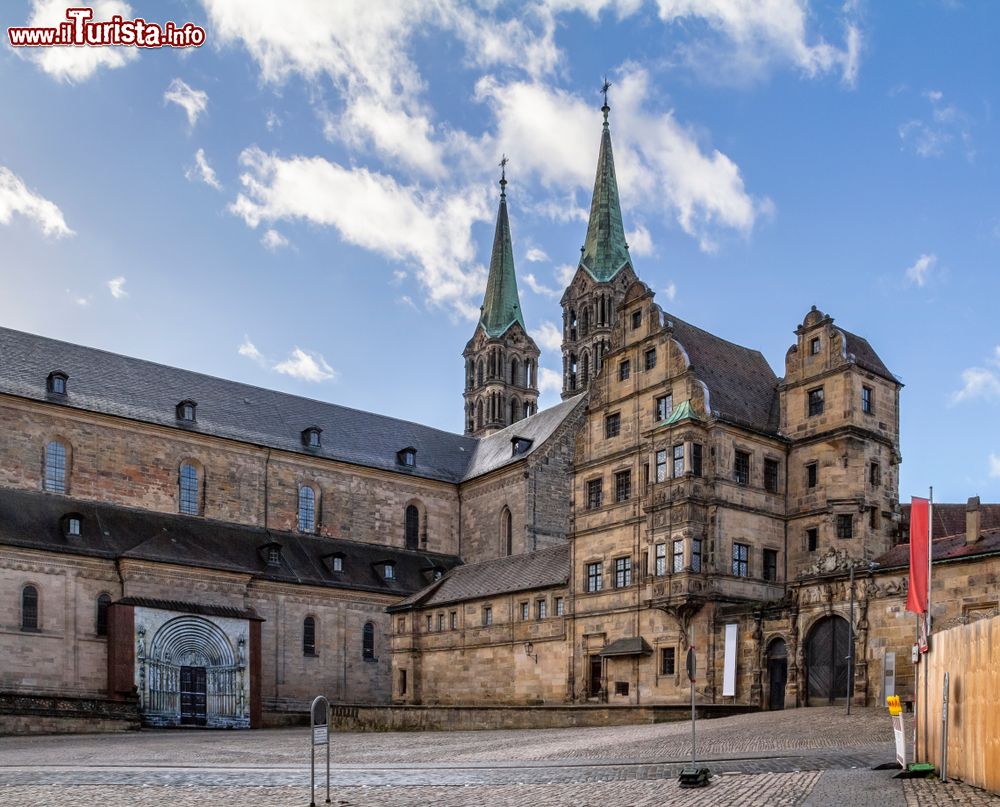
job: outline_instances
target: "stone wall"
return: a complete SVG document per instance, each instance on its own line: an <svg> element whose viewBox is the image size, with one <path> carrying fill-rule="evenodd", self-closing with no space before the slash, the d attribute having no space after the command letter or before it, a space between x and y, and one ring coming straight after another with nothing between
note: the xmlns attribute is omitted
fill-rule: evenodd
<svg viewBox="0 0 1000 807"><path fill-rule="evenodd" d="M0 692L0 735L7 735L110 732L139 729L140 725L137 703L134 699L125 701L94 698L79 698L64 696L43 696L9 692Z"/></svg>

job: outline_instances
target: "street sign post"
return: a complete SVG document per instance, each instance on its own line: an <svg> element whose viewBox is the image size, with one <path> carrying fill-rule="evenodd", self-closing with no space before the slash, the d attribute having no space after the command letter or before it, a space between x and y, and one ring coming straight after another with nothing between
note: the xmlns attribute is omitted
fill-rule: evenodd
<svg viewBox="0 0 1000 807"><path fill-rule="evenodd" d="M311 767L311 794L310 807L315 807L315 750L317 746L326 746L326 804L331 803L330 792L330 763L329 730L330 706L328 699L323 696L318 696L312 700L310 711L310 730L311 738L310 745Z"/></svg>
<svg viewBox="0 0 1000 807"><path fill-rule="evenodd" d="M692 741L690 766L682 769L679 776L679 783L681 787L703 787L708 785L711 771L706 767L698 768L696 760L696 720L695 687L697 668L697 660L694 639L694 630L692 626L690 634L688 651L686 661L686 670L690 684Z"/></svg>

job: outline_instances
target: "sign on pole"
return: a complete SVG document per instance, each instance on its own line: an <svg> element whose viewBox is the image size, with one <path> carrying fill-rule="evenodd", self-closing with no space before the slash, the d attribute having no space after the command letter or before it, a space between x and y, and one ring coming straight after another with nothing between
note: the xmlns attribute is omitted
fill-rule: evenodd
<svg viewBox="0 0 1000 807"><path fill-rule="evenodd" d="M901 698L894 695L887 698L887 703L892 721L896 752L896 759L903 770L907 770L907 746L902 713Z"/></svg>
<svg viewBox="0 0 1000 807"><path fill-rule="evenodd" d="M330 758L329 735L330 703L325 696L317 696L312 702L310 709L310 727L311 739L310 750L311 796L310 807L315 807L315 750L317 746L326 746L326 804L331 803L330 794Z"/></svg>

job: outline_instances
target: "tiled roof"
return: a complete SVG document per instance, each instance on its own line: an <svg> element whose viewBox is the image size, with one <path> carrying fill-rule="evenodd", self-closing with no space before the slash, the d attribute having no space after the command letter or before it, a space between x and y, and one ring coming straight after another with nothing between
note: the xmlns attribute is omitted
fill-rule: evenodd
<svg viewBox="0 0 1000 807"><path fill-rule="evenodd" d="M652 654L652 649L649 645L642 637L637 636L627 638L619 639L608 644L600 651L598 655L606 657L611 656L625 656L648 655Z"/></svg>
<svg viewBox="0 0 1000 807"><path fill-rule="evenodd" d="M124 597L115 602L119 604L203 615L263 621L262 617L258 616L253 609L243 609L221 605L209 605L200 603L137 597Z"/></svg>
<svg viewBox="0 0 1000 807"><path fill-rule="evenodd" d="M479 440L465 478L470 479L490 472L531 455L550 437L576 408L586 399L586 395L580 395L562 402ZM525 438L532 441L530 448L521 454L513 455L511 442L514 437Z"/></svg>
<svg viewBox="0 0 1000 807"><path fill-rule="evenodd" d="M956 503L933 503L933 535L935 539L959 534L964 535L966 528L966 517L967 505ZM1000 528L1000 504L994 503L980 504L980 530ZM900 524L901 536L908 539L909 535L910 509L912 505L908 502L901 504L902 517Z"/></svg>
<svg viewBox="0 0 1000 807"><path fill-rule="evenodd" d="M982 531L979 540L973 544L967 544L964 533L943 538L935 538L933 542L933 561L937 562L967 558L989 554L1000 554L1000 527ZM876 560L881 568L889 569L909 566L909 543L896 545Z"/></svg>
<svg viewBox="0 0 1000 807"><path fill-rule="evenodd" d="M485 598L517 591L525 591L567 584L569 571L569 544L561 544L556 546L526 554L510 556L474 564L455 567L440 580L412 596L390 607L390 612L418 607L431 607L467 600Z"/></svg>
<svg viewBox="0 0 1000 807"><path fill-rule="evenodd" d="M674 336L686 351L694 374L708 386L711 410L721 418L765 432L776 432L778 427L778 379L764 357L759 351L740 346L716 336L676 318L670 317Z"/></svg>
<svg viewBox="0 0 1000 807"><path fill-rule="evenodd" d="M846 350L849 356L853 356L857 366L866 369L891 381L898 383L897 379L888 369L867 340L859 336L840 328L846 339Z"/></svg>
<svg viewBox="0 0 1000 807"><path fill-rule="evenodd" d="M527 332L520 307L513 256L512 244L505 192L502 191L500 200L488 278L480 320L480 324L488 336L495 338L506 332L515 322L520 324L522 329ZM503 180L502 187L506 184Z"/></svg>
<svg viewBox="0 0 1000 807"><path fill-rule="evenodd" d="M248 385L0 327L0 392L40 401L48 400L70 407L127 418L360 465L457 483L466 475L477 440L406 421ZM69 374L68 395L49 395L46 390L46 377L55 369ZM197 422L181 425L176 418L176 405L187 398L197 403ZM308 450L302 443L301 431L314 425L322 429L322 447ZM397 452L409 446L417 449L416 467L406 468L397 463Z"/></svg>
<svg viewBox="0 0 1000 807"><path fill-rule="evenodd" d="M455 556L392 548L376 544L275 531L190 516L152 512L90 502L47 493L0 489L0 545L109 559L132 559L227 571L271 581L360 590L405 596L425 587L432 578L435 567L445 572L460 562ZM70 512L82 516L82 535L69 537L65 534L63 520ZM280 563L269 565L265 548L270 544L280 545ZM337 552L343 556L343 572L334 572L328 558ZM394 578L385 580L379 567L386 561L394 562Z"/></svg>
<svg viewBox="0 0 1000 807"><path fill-rule="evenodd" d="M605 116L587 231L579 265L585 269L596 282L607 282L614 278L622 268L630 262L622 218L609 126L607 118L608 107L603 110Z"/></svg>

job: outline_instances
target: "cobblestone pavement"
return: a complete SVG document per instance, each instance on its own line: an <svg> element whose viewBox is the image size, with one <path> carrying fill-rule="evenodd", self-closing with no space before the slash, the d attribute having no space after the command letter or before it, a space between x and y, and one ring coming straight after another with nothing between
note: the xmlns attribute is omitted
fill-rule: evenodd
<svg viewBox="0 0 1000 807"><path fill-rule="evenodd" d="M700 790L680 790L676 779L690 752L689 723L574 729L364 734L348 731L330 735L334 805L533 805L705 805L883 807L1000 804L981 792L958 784L893 780L891 772L872 772L871 766L893 759L889 721L882 710L860 710L848 718L842 710L821 708L720 718L699 723L699 755L714 773L711 786ZM308 804L308 731L302 728L248 732L160 731L134 734L0 738L0 805L9 806L51 804L117 807L171 804L178 807L231 802L279 806Z"/></svg>

